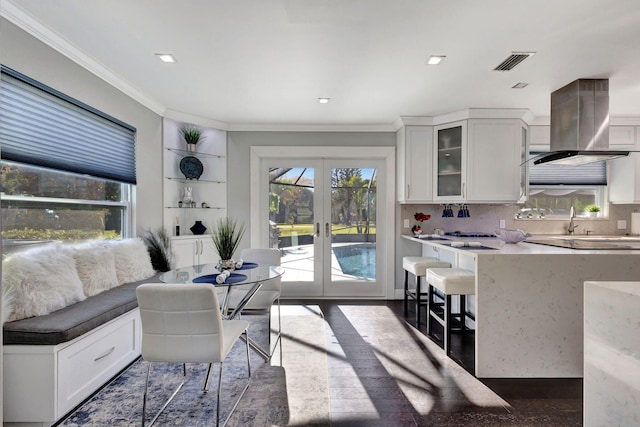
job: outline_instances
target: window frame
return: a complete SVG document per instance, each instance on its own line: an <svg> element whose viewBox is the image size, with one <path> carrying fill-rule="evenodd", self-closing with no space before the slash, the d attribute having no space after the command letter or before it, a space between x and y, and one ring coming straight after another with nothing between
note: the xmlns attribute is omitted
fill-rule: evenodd
<svg viewBox="0 0 640 427"><path fill-rule="evenodd" d="M604 184L582 184L578 183L570 184L531 184L531 166L527 175L528 193L527 199L522 205L517 205L514 214L515 220L525 220L530 221L534 220L545 221L550 221L557 220L566 221L568 216L546 216L540 217L539 214L534 214L532 218L526 217L518 217L522 209L530 206L531 198L536 196L531 195L531 190L594 190L595 194L594 204L598 205L601 209L600 214L597 219L609 219L608 186L608 163L604 162ZM531 161L536 157L549 151L537 149L530 149L529 154L529 160ZM576 212L576 219L581 220L594 220L586 216L581 212ZM563 166L566 167L577 167L575 166ZM530 209L538 209L537 207ZM545 209L544 207L539 209Z"/></svg>
<svg viewBox="0 0 640 427"><path fill-rule="evenodd" d="M91 179L114 182L120 186L121 201L80 199L40 196L8 195L3 192L1 193L2 210L6 202L17 202L27 206L30 204L44 204L59 205L57 204L80 206L105 207L119 207L123 209L123 217L121 225L121 239L132 237L135 224L134 209L135 185L117 181L109 180L99 177L90 176ZM81 177L89 177L70 172L49 168L5 160L3 159L0 163L8 162L20 166L40 169L49 173L74 175Z"/></svg>

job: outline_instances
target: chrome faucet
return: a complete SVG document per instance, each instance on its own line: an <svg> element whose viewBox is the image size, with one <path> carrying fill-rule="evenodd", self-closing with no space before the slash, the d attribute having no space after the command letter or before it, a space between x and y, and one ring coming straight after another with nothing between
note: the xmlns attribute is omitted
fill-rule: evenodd
<svg viewBox="0 0 640 427"><path fill-rule="evenodd" d="M573 206L571 206L570 209L570 218L569 225L567 229L568 234L573 235L575 231L575 229L580 226L579 225L574 224L575 214L575 210Z"/></svg>

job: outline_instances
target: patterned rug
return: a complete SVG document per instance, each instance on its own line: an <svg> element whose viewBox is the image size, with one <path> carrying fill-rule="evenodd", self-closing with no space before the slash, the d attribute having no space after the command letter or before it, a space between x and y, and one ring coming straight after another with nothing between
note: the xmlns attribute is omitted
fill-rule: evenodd
<svg viewBox="0 0 640 427"><path fill-rule="evenodd" d="M297 362L302 360L314 367L313 371L324 369L326 379L326 353L324 321L317 310L295 306L283 306L282 319L283 342L282 347L282 366L274 366L280 364L280 351L275 352L271 365L251 350L252 377L250 386L227 425L232 426L258 425L265 426L283 426L304 423L306 419L304 402L309 394L299 394L297 390L307 380L303 374L287 379L287 362L294 368ZM147 423L151 420L183 379L185 384L170 404L159 417L155 425L164 426L215 426L218 365L214 365L209 393L203 394L202 388L207 369L207 364L187 364L187 376L183 377L182 364L153 363L151 368L146 415ZM139 359L120 375L65 419L60 426L141 426L142 398L148 362ZM221 423L226 419L233 404L246 383L247 376L246 349L244 342L239 339L225 361L223 372L221 408ZM263 346L267 346L268 316L248 315L242 317L250 321L249 336ZM328 384L314 384L320 403L314 406L313 419L329 419ZM273 310L275 327L277 319L277 310ZM313 341L306 345L299 345L310 339ZM293 395L287 388L294 389Z"/></svg>

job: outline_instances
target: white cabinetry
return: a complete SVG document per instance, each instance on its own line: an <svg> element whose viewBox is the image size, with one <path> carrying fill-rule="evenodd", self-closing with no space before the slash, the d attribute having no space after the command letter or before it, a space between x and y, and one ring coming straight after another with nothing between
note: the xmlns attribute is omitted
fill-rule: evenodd
<svg viewBox="0 0 640 427"><path fill-rule="evenodd" d="M176 257L176 268L180 268L195 265L213 263L217 262L219 258L215 249L210 235L204 235L200 236L186 236L172 237L171 242L171 246Z"/></svg>
<svg viewBox="0 0 640 427"><path fill-rule="evenodd" d="M433 126L417 126L411 125L402 127L397 134L397 200L402 203L421 203L433 201L433 173L432 169L433 161Z"/></svg>
<svg viewBox="0 0 640 427"><path fill-rule="evenodd" d="M636 146L636 128L633 126L609 126L609 141L610 149L625 150L634 150Z"/></svg>
<svg viewBox="0 0 640 427"><path fill-rule="evenodd" d="M207 228L206 233L210 233L217 219L226 216L227 199L226 172L226 132L220 130L198 126L203 132L204 139L197 144L197 152L187 151L187 147L180 133L180 128L185 125L193 125L164 118L163 122L164 160L163 176L164 180L163 200L164 206L164 226L171 235L176 235L176 225L180 225L180 236L194 236L190 229L196 221L201 221ZM180 163L188 160L190 165L202 166L202 175L197 179L187 179L181 170ZM187 204L184 200L185 190L188 186L191 190L194 204Z"/></svg>
<svg viewBox="0 0 640 427"><path fill-rule="evenodd" d="M4 426L10 426L14 424L48 426L57 421L88 397L140 355L141 331L139 316L139 308L135 309L71 341L55 345L4 345L3 350L3 363L4 367L3 388Z"/></svg>
<svg viewBox="0 0 640 427"><path fill-rule="evenodd" d="M437 201L449 202L464 201L465 197L465 188L467 153L467 121L465 120L434 127L434 200Z"/></svg>
<svg viewBox="0 0 640 427"><path fill-rule="evenodd" d="M470 119L434 127L434 200L440 202L465 202L476 203L517 202L523 198L524 179L526 179L526 166L523 174L521 167L523 152L526 148L526 127L521 119Z"/></svg>
<svg viewBox="0 0 640 427"><path fill-rule="evenodd" d="M609 179L608 178L609 196L610 203L629 204L633 204L640 203L640 153L630 153L629 156L608 161ZM613 127L610 128L610 139L613 135L614 140L610 140L610 146L612 149L635 150L640 146L640 127L635 128L632 126L622 126L620 130L612 132ZM630 140L636 142L633 144L629 144ZM611 145L615 141L615 145Z"/></svg>
<svg viewBox="0 0 640 427"><path fill-rule="evenodd" d="M523 195L521 189L521 172L522 152L526 144L526 129L521 121L516 119L493 119L489 120L479 119L471 119L468 123L468 150L467 187L466 202L517 202Z"/></svg>

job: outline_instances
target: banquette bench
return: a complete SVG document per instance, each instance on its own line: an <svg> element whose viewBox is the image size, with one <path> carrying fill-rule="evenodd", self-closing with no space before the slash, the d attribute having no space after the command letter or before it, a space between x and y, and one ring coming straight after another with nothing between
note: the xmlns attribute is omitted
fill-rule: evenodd
<svg viewBox="0 0 640 427"><path fill-rule="evenodd" d="M3 261L3 419L6 426L16 425L49 426L62 418L139 356L141 333L135 290L140 283L157 282L159 274L152 267L145 244L141 239L129 239L121 241L89 243L71 247L58 244L12 255Z"/></svg>

